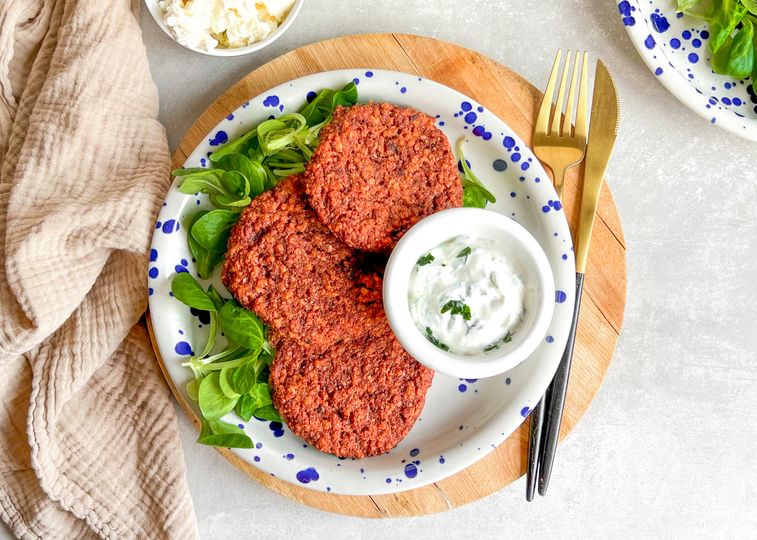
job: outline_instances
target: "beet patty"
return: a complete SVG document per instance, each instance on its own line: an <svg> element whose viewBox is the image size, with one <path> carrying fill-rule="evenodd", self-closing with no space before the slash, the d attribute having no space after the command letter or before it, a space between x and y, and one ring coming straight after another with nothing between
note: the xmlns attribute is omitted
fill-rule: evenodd
<svg viewBox="0 0 757 540"><path fill-rule="evenodd" d="M352 247L368 251L388 253L407 229L426 216L444 209L461 206L463 193L455 159L446 136L434 125L434 119L416 110L383 103L336 108L331 122L321 132L319 144L305 172L306 187L312 208L336 236Z"/></svg>
<svg viewBox="0 0 757 540"><path fill-rule="evenodd" d="M308 204L301 178L295 176L285 179L273 189L257 197L243 212L230 234L221 280L234 297L245 307L254 312L277 333L307 345L323 348L354 333L350 320L357 316L383 314L381 302L381 278L374 265L364 261L365 257L342 243L319 220Z"/></svg>
<svg viewBox="0 0 757 540"><path fill-rule="evenodd" d="M270 375L274 404L292 432L320 450L342 457L360 458L385 453L398 444L407 434L421 413L427 391L432 382L433 372L409 356L396 340L385 319L381 318L354 320L362 330L362 336L339 342L319 352L286 340L279 342Z"/></svg>

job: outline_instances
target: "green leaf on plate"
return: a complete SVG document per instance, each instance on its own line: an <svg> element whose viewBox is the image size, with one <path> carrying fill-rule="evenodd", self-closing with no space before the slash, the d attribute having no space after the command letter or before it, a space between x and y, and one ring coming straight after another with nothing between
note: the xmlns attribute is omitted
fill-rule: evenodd
<svg viewBox="0 0 757 540"><path fill-rule="evenodd" d="M221 308L225 302L225 301L212 285L209 285L207 292L208 297L210 298L216 308L216 311L220 311Z"/></svg>
<svg viewBox="0 0 757 540"><path fill-rule="evenodd" d="M748 11L753 15L757 16L757 0L741 0L741 2Z"/></svg>
<svg viewBox="0 0 757 540"><path fill-rule="evenodd" d="M198 395L199 379L193 379L188 383L186 388L188 397L194 401L198 401Z"/></svg>
<svg viewBox="0 0 757 540"><path fill-rule="evenodd" d="M246 435L242 429L235 425L224 422L220 420L211 420L203 419L201 432L197 441L202 444L211 446L233 448L253 448L252 440Z"/></svg>
<svg viewBox="0 0 757 540"><path fill-rule="evenodd" d="M749 18L742 19L742 26L735 34L726 68L726 73L737 78L745 78L751 75L754 65L755 58L754 33L754 26Z"/></svg>
<svg viewBox="0 0 757 540"><path fill-rule="evenodd" d="M240 394L246 394L251 391L256 381L256 376L257 372L256 367L257 362L251 362L234 369L230 379L231 388L236 392Z"/></svg>
<svg viewBox="0 0 757 540"><path fill-rule="evenodd" d="M250 391L249 395L253 397L257 405L256 408L261 408L266 406L272 404L272 399L271 390L269 384L265 383L256 383Z"/></svg>
<svg viewBox="0 0 757 540"><path fill-rule="evenodd" d="M485 208L486 202L495 203L496 199L493 195L474 174L470 168L464 155L463 146L466 138L461 138L458 142L458 153L461 167L463 169L461 182L464 189L463 198L463 206L472 207Z"/></svg>
<svg viewBox="0 0 757 540"><path fill-rule="evenodd" d="M195 171L185 175L179 187L179 191L186 194L204 193L207 194L225 194L226 191L221 182L221 171L210 169L187 169L174 171L174 174L181 171Z"/></svg>
<svg viewBox="0 0 757 540"><path fill-rule="evenodd" d="M236 368L224 368L219 373L219 385L222 391L225 396L231 399L235 399L240 397L240 393L236 392L231 385L231 378Z"/></svg>
<svg viewBox="0 0 757 540"><path fill-rule="evenodd" d="M239 154L246 153L256 138L257 130L253 129L234 141L228 143L214 153L210 155L210 160L215 163L219 162L224 157L230 154L234 154L239 153Z"/></svg>
<svg viewBox="0 0 757 540"><path fill-rule="evenodd" d="M269 405L256 409L253 414L255 417L267 420L272 421L282 422L283 421L279 413L273 405Z"/></svg>
<svg viewBox="0 0 757 540"><path fill-rule="evenodd" d="M227 248L227 243L231 228L235 224L239 217L238 213L223 209L218 209L207 212L193 223L190 232L191 235L198 244L207 250L214 252L224 253Z"/></svg>
<svg viewBox="0 0 757 540"><path fill-rule="evenodd" d="M242 307L236 301L232 300L225 303L219 313L219 319L222 330L228 339L234 343L252 351L259 351L262 346L265 339L265 333L263 324L256 315Z"/></svg>
<svg viewBox="0 0 757 540"><path fill-rule="evenodd" d="M255 401L253 397L248 394L243 394L239 399L236 405L235 410L236 414L245 421L249 421L253 415L255 408Z"/></svg>
<svg viewBox="0 0 757 540"><path fill-rule="evenodd" d="M171 282L171 290L175 298L190 307L201 310L215 312L216 306L202 287L188 272L182 272L175 275Z"/></svg>
<svg viewBox="0 0 757 540"><path fill-rule="evenodd" d="M464 188L463 197L463 207L486 208L487 200L483 190L474 186L471 186Z"/></svg>
<svg viewBox="0 0 757 540"><path fill-rule="evenodd" d="M223 260L224 252L219 252L208 250L198 243L192 236L191 231L196 222L208 214L208 211L199 211L193 217L187 229L190 233L187 236L187 242L192 256L195 260L198 275L204 279L208 279L211 275L215 266Z"/></svg>
<svg viewBox="0 0 757 540"><path fill-rule="evenodd" d="M214 420L220 418L232 410L236 404L238 398L230 398L226 396L221 388L219 378L219 373L214 371L203 378L199 386L198 395L198 401L200 409L205 419L210 420Z"/></svg>
<svg viewBox="0 0 757 540"><path fill-rule="evenodd" d="M713 9L714 9L710 23L710 35L709 47L711 52L716 53L727 41L731 36L734 30L747 12L746 8L738 2L740 0L718 0Z"/></svg>

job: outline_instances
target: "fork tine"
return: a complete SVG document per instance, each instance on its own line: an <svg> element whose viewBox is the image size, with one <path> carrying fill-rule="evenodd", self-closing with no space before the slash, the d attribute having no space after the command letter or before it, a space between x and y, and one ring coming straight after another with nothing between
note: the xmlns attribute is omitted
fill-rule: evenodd
<svg viewBox="0 0 757 540"><path fill-rule="evenodd" d="M572 51L568 50L566 56L565 64L562 73L559 90L552 121L551 134L556 136L560 136L560 122L564 101L565 90L567 81L567 78L570 67L572 55Z"/></svg>
<svg viewBox="0 0 757 540"><path fill-rule="evenodd" d="M543 99L537 119L535 130L536 133L540 133L547 135L549 131L549 123L552 104L558 69L559 69L562 50L558 48L550 75L547 87L544 93Z"/></svg>
<svg viewBox="0 0 757 540"><path fill-rule="evenodd" d="M578 98L577 113L575 124L575 136L586 138L587 134L588 109L587 105L588 83L588 52L583 52L583 59L581 73L581 78Z"/></svg>
<svg viewBox="0 0 757 540"><path fill-rule="evenodd" d="M571 127L574 120L573 112L575 101L575 93L578 80L578 73L580 58L581 58L579 53L577 53L575 62L573 68L564 118L563 120L562 131L563 136L570 137L571 135ZM566 73L567 71L567 65L566 67Z"/></svg>

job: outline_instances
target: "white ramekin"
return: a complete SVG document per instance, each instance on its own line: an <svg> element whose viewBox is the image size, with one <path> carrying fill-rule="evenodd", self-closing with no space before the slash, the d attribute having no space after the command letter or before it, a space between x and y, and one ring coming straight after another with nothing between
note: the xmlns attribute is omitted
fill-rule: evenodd
<svg viewBox="0 0 757 540"><path fill-rule="evenodd" d="M547 257L536 239L523 227L511 219L497 212L473 208L455 208L434 214L422 220L405 233L391 254L386 267L383 288L384 307L392 330L406 351L423 364L439 373L462 378L483 378L496 375L511 369L527 358L537 347L547 332L553 313L555 297L554 280ZM432 344L417 327L411 315L408 298L410 276L419 258L430 250L448 240L461 235L467 235L490 239L498 243L526 286L525 315L511 342L504 344L498 349L479 356L458 355L441 349Z"/></svg>

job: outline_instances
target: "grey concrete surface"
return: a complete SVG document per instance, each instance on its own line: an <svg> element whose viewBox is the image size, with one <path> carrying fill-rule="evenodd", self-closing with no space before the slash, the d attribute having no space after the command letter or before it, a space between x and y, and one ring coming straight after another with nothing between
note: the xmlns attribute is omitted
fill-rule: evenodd
<svg viewBox="0 0 757 540"><path fill-rule="evenodd" d="M365 0L361 1L307 0L292 28L278 42L258 54L230 59L207 57L184 50L164 35L144 9L141 20L154 78L161 93L161 117L173 149L195 118L224 90L253 69L293 48L342 34L381 31L399 31L433 36L481 51L513 69L543 88L554 52L559 47L582 48L601 56L615 75L620 94L623 121L608 175L624 226L628 249L628 295L624 328L614 361L591 408L560 450L548 497L526 504L523 479L489 498L443 514L409 519L367 520L333 515L296 504L265 489L236 470L213 450L194 443L196 433L186 418L179 418L190 484L202 538L505 538L757 538L757 422L754 411L757 406L757 294L757 146L709 125L677 101L655 80L633 48L617 15L616 2L604 0L474 1Z"/></svg>

